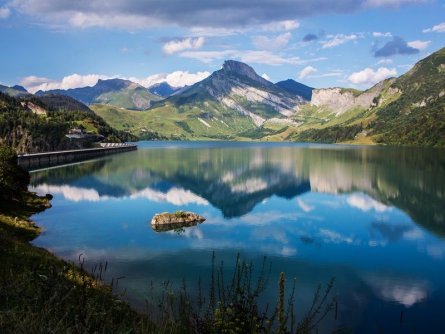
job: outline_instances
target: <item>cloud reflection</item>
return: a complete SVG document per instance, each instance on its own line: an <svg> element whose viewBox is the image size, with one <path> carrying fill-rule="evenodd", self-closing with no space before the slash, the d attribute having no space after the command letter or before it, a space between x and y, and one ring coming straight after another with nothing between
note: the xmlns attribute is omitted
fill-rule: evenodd
<svg viewBox="0 0 445 334"><path fill-rule="evenodd" d="M31 190L41 195L49 193L54 194L60 194L67 200L75 202L85 201L92 202L104 201L112 199L116 200L121 199L145 199L156 202L167 202L177 206L190 204L207 205L209 204L207 200L191 192L191 191L176 187L169 189L166 193L148 188L139 191L128 196L116 197L105 195L100 195L96 189L84 188L66 185L58 186L54 185L42 184L31 188Z"/></svg>
<svg viewBox="0 0 445 334"><path fill-rule="evenodd" d="M363 279L373 290L377 296L385 301L396 302L408 308L426 299L428 295L428 285L426 281L418 281L413 279L409 279L392 277L380 277L375 275L371 275Z"/></svg>
<svg viewBox="0 0 445 334"><path fill-rule="evenodd" d="M364 194L353 194L349 196L348 196L346 201L350 206L358 209L362 211L367 212L371 210L373 210L377 212L384 212L390 210L391 210L391 208L379 202Z"/></svg>

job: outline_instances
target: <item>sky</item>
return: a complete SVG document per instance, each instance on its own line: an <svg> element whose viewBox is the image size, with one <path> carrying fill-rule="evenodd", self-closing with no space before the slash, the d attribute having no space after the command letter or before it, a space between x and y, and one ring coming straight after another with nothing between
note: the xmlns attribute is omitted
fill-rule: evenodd
<svg viewBox="0 0 445 334"><path fill-rule="evenodd" d="M98 79L117 78L129 79L147 87L155 83L165 81L176 87L189 85L201 80L222 66L224 60L231 59L242 61L253 67L258 74L273 82L292 79L316 88L331 87L349 87L365 89L388 77L401 75L410 69L414 63L445 46L445 0L205 0L0 0L0 84L11 86L19 83L30 91L73 88L94 85Z"/></svg>

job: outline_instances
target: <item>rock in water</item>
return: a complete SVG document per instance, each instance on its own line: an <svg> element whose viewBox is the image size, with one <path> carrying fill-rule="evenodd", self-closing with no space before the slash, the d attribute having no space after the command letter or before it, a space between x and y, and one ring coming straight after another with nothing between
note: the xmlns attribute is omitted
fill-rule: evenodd
<svg viewBox="0 0 445 334"><path fill-rule="evenodd" d="M207 219L195 213L191 212L182 211L178 211L174 213L163 212L165 213L156 214L152 219L151 224L153 229L158 232L163 231L175 230L180 228L194 226L203 222Z"/></svg>

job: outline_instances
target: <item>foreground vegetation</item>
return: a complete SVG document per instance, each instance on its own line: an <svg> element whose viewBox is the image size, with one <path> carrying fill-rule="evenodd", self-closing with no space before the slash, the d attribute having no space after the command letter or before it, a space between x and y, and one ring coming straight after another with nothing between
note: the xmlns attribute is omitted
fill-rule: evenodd
<svg viewBox="0 0 445 334"><path fill-rule="evenodd" d="M185 284L179 290L166 283L160 286L156 297L148 301L146 313L140 314L131 309L129 305L113 296L113 284L106 285L101 279L107 265L101 265L89 276L83 269L83 262L80 258L78 267L57 258L46 250L34 247L28 243L40 233L40 229L28 220L31 214L48 208L51 196L39 197L27 191L29 174L16 166L16 155L12 149L0 145L0 204L0 297L0 333L109 333L113 332L124 333L311 333L328 314L336 316L336 301L330 297L333 281L324 289L316 291L313 302L306 315L297 319L294 313L293 290L286 294L284 273L280 275L276 307L261 309L258 299L268 284L268 266L265 260L257 275L250 264L237 259L234 274L225 282L223 265L217 266L213 256L209 293L205 298L200 287L198 296L190 296Z"/></svg>

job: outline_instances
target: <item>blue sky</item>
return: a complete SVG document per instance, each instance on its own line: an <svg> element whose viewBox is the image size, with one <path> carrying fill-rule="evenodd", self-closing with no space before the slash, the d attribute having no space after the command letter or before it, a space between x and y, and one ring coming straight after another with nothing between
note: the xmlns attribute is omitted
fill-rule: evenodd
<svg viewBox="0 0 445 334"><path fill-rule="evenodd" d="M418 60L445 46L445 1L431 0L255 0L234 1L164 0L0 0L0 34L2 45L0 56L0 83L8 85L21 84L32 91L39 89L71 88L95 84L98 79L116 77L127 78L146 86L165 80L176 86L194 83L220 68L225 58L247 62L260 74L274 82L290 78L315 87L343 86L364 89L387 77L402 75Z"/></svg>

